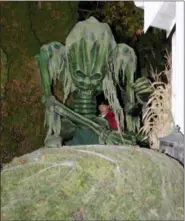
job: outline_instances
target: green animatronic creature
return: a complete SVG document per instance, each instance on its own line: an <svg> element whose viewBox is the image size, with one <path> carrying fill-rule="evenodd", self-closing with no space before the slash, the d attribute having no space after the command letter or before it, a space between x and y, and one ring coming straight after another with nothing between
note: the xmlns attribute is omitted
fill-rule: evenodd
<svg viewBox="0 0 185 221"><path fill-rule="evenodd" d="M136 57L133 49L125 44L118 44L116 43L110 28L107 23L101 23L91 16L89 19L77 23L67 37L65 46L58 42L53 42L41 47L40 54L36 56L41 75L42 87L44 91L43 102L46 106L45 123L49 128L45 141L45 145L49 147L61 146L61 141L71 136L72 138L71 145L86 144L108 144L117 145L126 144L135 145L138 138L137 134L140 128L140 120L139 116L132 116L132 111L142 100L142 95L151 92L149 81L145 78L139 78L134 83L134 75L136 68ZM111 107L115 115L118 126L118 131L112 131L109 127L108 121L96 116L96 94L103 92ZM56 79L60 79L64 93L63 102L59 102L52 94L51 86ZM117 97L116 86L120 85L120 79L125 86L124 94L127 96L124 108L121 107ZM66 107L65 102L71 93L74 101L72 108Z"/></svg>

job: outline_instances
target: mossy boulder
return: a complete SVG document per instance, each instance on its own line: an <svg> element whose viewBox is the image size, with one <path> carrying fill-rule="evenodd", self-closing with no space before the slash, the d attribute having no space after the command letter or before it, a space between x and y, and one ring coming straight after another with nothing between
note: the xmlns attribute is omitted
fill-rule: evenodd
<svg viewBox="0 0 185 221"><path fill-rule="evenodd" d="M177 161L157 152L147 149L135 149L134 147L82 146L74 147L63 147L56 149L52 149L42 148L34 152L15 159L9 164L4 165L3 171L1 173L1 216L2 220L116 220L183 220L183 198L184 194L183 175L183 168Z"/></svg>

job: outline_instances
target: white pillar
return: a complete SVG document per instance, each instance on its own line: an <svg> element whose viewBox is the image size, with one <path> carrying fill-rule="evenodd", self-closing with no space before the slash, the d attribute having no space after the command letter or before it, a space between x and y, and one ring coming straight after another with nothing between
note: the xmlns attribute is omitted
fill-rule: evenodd
<svg viewBox="0 0 185 221"><path fill-rule="evenodd" d="M175 31L172 37L172 74L171 78L172 90L172 112L175 123L176 124L177 124L176 119L176 95L177 85L176 80L177 82L176 67L176 33Z"/></svg>
<svg viewBox="0 0 185 221"><path fill-rule="evenodd" d="M172 76L172 111L175 123L175 124L180 126L181 130L181 131L184 135L184 2L176 2L176 31L173 36L172 39L172 65L173 69Z"/></svg>

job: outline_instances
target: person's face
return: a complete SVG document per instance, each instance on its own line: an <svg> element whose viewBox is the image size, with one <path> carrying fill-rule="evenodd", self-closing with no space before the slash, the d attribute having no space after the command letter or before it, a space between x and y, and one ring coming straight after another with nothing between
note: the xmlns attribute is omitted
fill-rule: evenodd
<svg viewBox="0 0 185 221"><path fill-rule="evenodd" d="M109 110L109 106L104 104L101 104L99 107L100 112L104 114L106 114Z"/></svg>

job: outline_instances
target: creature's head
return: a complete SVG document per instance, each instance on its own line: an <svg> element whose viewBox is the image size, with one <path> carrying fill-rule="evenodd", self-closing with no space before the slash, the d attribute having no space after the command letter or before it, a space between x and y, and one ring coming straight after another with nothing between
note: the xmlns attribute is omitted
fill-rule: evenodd
<svg viewBox="0 0 185 221"><path fill-rule="evenodd" d="M98 22L95 18L91 17L90 18L82 22L77 23L73 30L69 34L66 40L67 57L69 66L69 71L71 75L72 80L76 88L83 90L95 90L102 85L103 80L107 71L108 65L108 60L113 49L116 48L116 43L109 27L107 24Z"/></svg>
<svg viewBox="0 0 185 221"><path fill-rule="evenodd" d="M49 67L51 77L53 78L57 76L62 81L64 92L64 97L63 102L65 102L69 94L77 90L82 94L91 95L98 90L103 91L106 98L109 102L110 107L115 113L117 122L120 122L122 128L124 123L122 110L117 97L116 86L114 85L119 84L119 77L121 72L121 78L123 82L126 79L128 85L132 84L134 80L134 74L136 66L136 57L133 49L125 44L116 44L110 28L107 23L101 23L93 17L91 17L84 21L77 23L67 37L65 46L60 44L59 50L57 47L52 48L53 54L50 58ZM134 90L128 86L129 94L131 103L134 103Z"/></svg>

